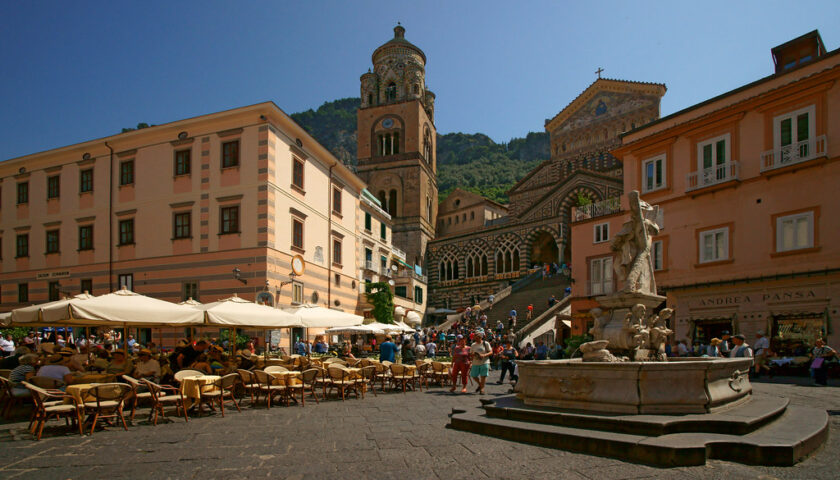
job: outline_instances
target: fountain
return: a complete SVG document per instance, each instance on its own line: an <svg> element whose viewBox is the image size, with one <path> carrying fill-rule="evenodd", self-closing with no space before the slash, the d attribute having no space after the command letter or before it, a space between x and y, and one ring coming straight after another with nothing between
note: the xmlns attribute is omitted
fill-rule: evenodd
<svg viewBox="0 0 840 480"><path fill-rule="evenodd" d="M594 324L589 332L595 340L580 345L581 358L518 362L519 376L514 395L485 402L479 412L453 411L451 427L515 440L663 466L703 464L708 457L777 465L794 464L824 442L828 432L827 413L789 405L787 399L776 397L755 398L748 376L752 358L666 357L664 345L672 331L666 326L674 311L668 308L652 313L666 298L657 295L651 259L651 237L659 232L655 220L658 208L640 200L638 191L629 193L630 218L613 240L615 274L625 287L621 291L595 299L603 308L593 309Z"/></svg>

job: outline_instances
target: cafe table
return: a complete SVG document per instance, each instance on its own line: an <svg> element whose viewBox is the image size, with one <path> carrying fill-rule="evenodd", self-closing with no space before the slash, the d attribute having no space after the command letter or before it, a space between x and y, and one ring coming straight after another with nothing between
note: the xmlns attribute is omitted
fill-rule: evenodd
<svg viewBox="0 0 840 480"><path fill-rule="evenodd" d="M184 400L185 408L189 409L200 401L202 393L212 393L218 390L214 383L222 377L216 375L196 375L182 378L180 387Z"/></svg>
<svg viewBox="0 0 840 480"><path fill-rule="evenodd" d="M88 395L89 390L99 385L99 383L75 383L77 384L68 385L65 389L65 393L73 397L79 404L83 404L86 402L91 402L96 400L92 396ZM65 399L65 403L71 403L70 399Z"/></svg>

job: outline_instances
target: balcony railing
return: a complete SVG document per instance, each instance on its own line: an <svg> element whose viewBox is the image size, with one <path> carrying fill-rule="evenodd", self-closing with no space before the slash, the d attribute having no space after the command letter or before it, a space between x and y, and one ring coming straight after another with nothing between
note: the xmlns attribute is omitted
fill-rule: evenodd
<svg viewBox="0 0 840 480"><path fill-rule="evenodd" d="M575 222L589 219L612 214L620 211L620 197L614 197L585 205L573 207L572 212L572 218Z"/></svg>
<svg viewBox="0 0 840 480"><path fill-rule="evenodd" d="M401 278L411 278L420 281L424 283L428 283L426 275L419 275L415 272L409 269L400 269L396 272L395 276Z"/></svg>
<svg viewBox="0 0 840 480"><path fill-rule="evenodd" d="M729 162L694 172L689 173L686 177L686 191L691 191L726 182L739 179L739 162L735 161L729 161Z"/></svg>
<svg viewBox="0 0 840 480"><path fill-rule="evenodd" d="M820 157L825 156L827 151L827 143L826 136L822 135L811 139L806 140L762 153L760 171L763 172L788 166L804 162Z"/></svg>
<svg viewBox="0 0 840 480"><path fill-rule="evenodd" d="M382 276L389 277L389 279L392 275L392 273L389 268L385 267L381 267L379 273Z"/></svg>
<svg viewBox="0 0 840 480"><path fill-rule="evenodd" d="M604 282L600 282L590 281L590 295L594 296L597 295L605 295L613 293L613 283L610 281Z"/></svg>
<svg viewBox="0 0 840 480"><path fill-rule="evenodd" d="M406 259L406 253L403 251L393 246L392 245L391 250L393 256L400 259L400 260L405 261Z"/></svg>
<svg viewBox="0 0 840 480"><path fill-rule="evenodd" d="M365 262L365 269L375 272L377 271L377 270L374 265L374 262L370 260L366 261Z"/></svg>

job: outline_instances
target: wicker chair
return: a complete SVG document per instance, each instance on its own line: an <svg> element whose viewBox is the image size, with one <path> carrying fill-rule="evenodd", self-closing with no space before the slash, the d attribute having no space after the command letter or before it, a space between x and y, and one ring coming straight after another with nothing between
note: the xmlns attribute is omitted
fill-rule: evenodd
<svg viewBox="0 0 840 480"><path fill-rule="evenodd" d="M351 378L351 373L343 367L332 364L327 370L330 378L329 385L328 384L329 390L336 389L341 396L343 402L345 398L347 390L352 390L358 398L358 392L356 382L355 380Z"/></svg>
<svg viewBox="0 0 840 480"><path fill-rule="evenodd" d="M255 403L255 397L254 392L257 392L257 399L259 398L260 386L253 372L242 369L237 369L237 373L240 378L240 382L246 392L250 395L252 407Z"/></svg>
<svg viewBox="0 0 840 480"><path fill-rule="evenodd" d="M391 380L391 372L389 367L383 363L376 362L371 364L376 368L374 383L378 380L380 383L381 390L385 393L385 385L387 382L390 386Z"/></svg>
<svg viewBox="0 0 840 480"><path fill-rule="evenodd" d="M13 407L24 400L31 397L30 391L23 391L15 392L13 385L7 378L0 377L0 404L5 401L5 405L3 409L3 416L6 420L10 417Z"/></svg>
<svg viewBox="0 0 840 480"><path fill-rule="evenodd" d="M215 402L219 405L223 418L225 414L224 404L226 400L231 401L238 411L242 412L234 395L234 389L239 380L239 375L235 373L231 373L222 377L214 382L215 389L211 391L201 393L201 402L208 401L212 406ZM201 415L201 408L199 412Z"/></svg>
<svg viewBox="0 0 840 480"><path fill-rule="evenodd" d="M428 388L428 383L427 383L429 372L431 372L432 364L424 362L417 366L417 367L414 371L414 376L415 382L418 386L418 387L421 392L424 385Z"/></svg>
<svg viewBox="0 0 840 480"><path fill-rule="evenodd" d="M30 378L28 382L30 384L46 390L55 390L65 386L65 382L49 377L39 376L35 376Z"/></svg>
<svg viewBox="0 0 840 480"><path fill-rule="evenodd" d="M41 439L44 424L51 418L65 418L65 423L70 418L78 427L80 435L84 435L83 430L83 425L80 406L75 398L58 390L46 390L27 382L21 382L30 392L35 405L30 430L36 437L36 441ZM67 404L63 401L67 399L71 400L72 404Z"/></svg>
<svg viewBox="0 0 840 480"><path fill-rule="evenodd" d="M181 390L176 387L168 385L160 385L145 379L141 379L148 389L152 399L152 408L150 416L156 427L159 413L164 418L166 418L164 407L170 405L175 407L178 414L183 413L186 422L188 422L188 415Z"/></svg>
<svg viewBox="0 0 840 480"><path fill-rule="evenodd" d="M94 386L88 391L88 395L94 398L94 401L84 403L84 408L86 412L93 415L91 430L92 435L98 421L102 419L107 420L112 418L120 420L125 430L128 430L123 413L123 408L125 401L132 393L132 388L130 385L121 383L107 383Z"/></svg>
<svg viewBox="0 0 840 480"><path fill-rule="evenodd" d="M274 396L279 395L285 397L286 391L286 386L277 384L276 379L273 375L262 370L257 370L252 373L254 373L260 388L260 392L265 395L267 408L271 408L271 403Z"/></svg>
<svg viewBox="0 0 840 480"><path fill-rule="evenodd" d="M317 368L311 368L304 371L300 374L300 384L295 386L295 388L300 387L301 391L301 402L302 406L305 406L305 392L308 390L318 404L319 402L316 390L318 379L322 371Z"/></svg>
<svg viewBox="0 0 840 480"><path fill-rule="evenodd" d="M414 372L411 372L407 366L402 364L390 364L391 382L394 387L401 386L403 393L406 393L406 388L408 384L414 384L415 380Z"/></svg>
<svg viewBox="0 0 840 480"><path fill-rule="evenodd" d="M132 401L131 406L130 421L133 422L138 401L145 400L151 401L153 395L148 391L142 391L147 390L145 385L141 381L127 375L122 375L123 380L132 387L132 393L130 397Z"/></svg>
<svg viewBox="0 0 840 480"><path fill-rule="evenodd" d="M432 366L430 374L430 378L434 381L438 382L442 387L446 385L449 380L450 373L448 368L440 362L436 361L432 362Z"/></svg>
<svg viewBox="0 0 840 480"><path fill-rule="evenodd" d="M373 365L368 365L370 366L362 367L359 373L360 377L356 379L356 383L360 386L363 400L365 396L365 393L368 388L377 396L375 389L375 384L377 377L377 367Z"/></svg>

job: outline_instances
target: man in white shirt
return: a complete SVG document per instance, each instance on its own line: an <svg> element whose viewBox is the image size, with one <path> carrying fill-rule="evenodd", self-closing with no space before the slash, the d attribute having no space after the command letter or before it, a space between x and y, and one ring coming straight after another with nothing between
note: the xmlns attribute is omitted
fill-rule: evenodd
<svg viewBox="0 0 840 480"><path fill-rule="evenodd" d="M734 358L753 357L753 353L751 348L749 346L745 341L745 335L737 334L732 337L733 342L734 346L731 350L730 354L730 358Z"/></svg>
<svg viewBox="0 0 840 480"><path fill-rule="evenodd" d="M147 349L141 349L139 352L139 358L135 365L134 372L135 378L141 378L146 379L155 383L159 380L161 374L161 370L159 362L151 358L151 351Z"/></svg>
<svg viewBox="0 0 840 480"><path fill-rule="evenodd" d="M0 338L0 356L5 357L9 356L15 351L15 345L11 334L7 334L4 338Z"/></svg>
<svg viewBox="0 0 840 480"><path fill-rule="evenodd" d="M687 357L688 355L688 350L684 340L680 340L677 346L677 355L680 357Z"/></svg>
<svg viewBox="0 0 840 480"><path fill-rule="evenodd" d="M432 359L434 359L436 355L436 343L430 340L426 344L426 352L428 357Z"/></svg>
<svg viewBox="0 0 840 480"><path fill-rule="evenodd" d="M770 369L767 365L767 354L770 347L770 343L763 330L759 330L756 334L757 338L753 345L755 358L754 365L755 373L756 377L760 376L762 369L770 373Z"/></svg>

